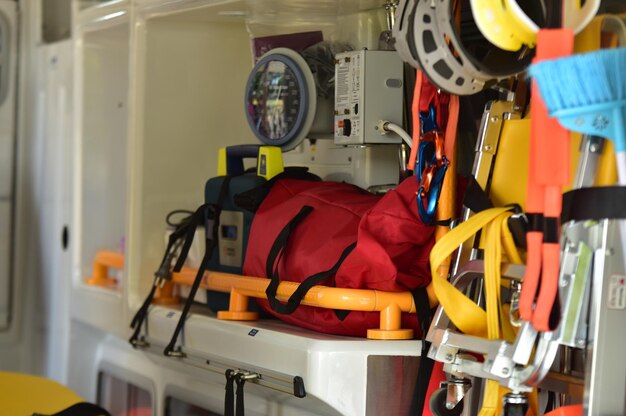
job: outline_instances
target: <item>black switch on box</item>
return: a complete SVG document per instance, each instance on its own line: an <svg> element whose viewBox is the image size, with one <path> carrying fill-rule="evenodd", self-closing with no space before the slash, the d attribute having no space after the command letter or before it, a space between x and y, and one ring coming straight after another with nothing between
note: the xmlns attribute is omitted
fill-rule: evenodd
<svg viewBox="0 0 626 416"><path fill-rule="evenodd" d="M351 120L349 119L344 119L343 122L343 127L342 134L345 136L349 137L351 134Z"/></svg>

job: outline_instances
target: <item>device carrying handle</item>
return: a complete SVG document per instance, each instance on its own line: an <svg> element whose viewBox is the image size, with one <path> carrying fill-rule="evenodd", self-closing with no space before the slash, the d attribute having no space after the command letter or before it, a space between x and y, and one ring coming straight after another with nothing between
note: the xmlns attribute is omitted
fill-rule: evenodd
<svg viewBox="0 0 626 416"><path fill-rule="evenodd" d="M226 174L231 175L240 175L244 173L244 167L243 160L249 158L257 159L261 145L251 145L247 144L245 145L235 145L226 147Z"/></svg>
<svg viewBox="0 0 626 416"><path fill-rule="evenodd" d="M344 249L336 263L330 269L316 273L308 277L301 282L298 287L285 303L281 303L277 297L277 293L280 280L278 272L278 266L286 248L288 241L290 235L300 222L302 222L314 209L310 206L305 205L301 209L288 223L279 234L272 246L270 250L266 264L266 276L271 279L266 291L266 296L271 308L276 312L285 315L293 313L301 303L307 293L313 286L318 285L335 275L341 265L345 259L353 250L356 246L356 241ZM342 321L346 314L340 312L337 317Z"/></svg>

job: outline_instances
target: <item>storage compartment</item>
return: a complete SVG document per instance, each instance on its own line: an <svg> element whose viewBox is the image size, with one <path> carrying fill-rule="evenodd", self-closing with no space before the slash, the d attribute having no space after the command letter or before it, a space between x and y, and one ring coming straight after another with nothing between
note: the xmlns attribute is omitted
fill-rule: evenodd
<svg viewBox="0 0 626 416"><path fill-rule="evenodd" d="M126 197L128 178L127 158L128 138L127 128L128 114L128 104L129 26L127 22L121 22L112 26L84 33L82 39L82 92L82 120L79 140L81 148L80 175L81 179L80 194L81 208L79 213L80 223L81 276L86 277L91 276L94 258L99 250L123 251L125 236L127 201ZM119 273L116 288L123 286Z"/></svg>
<svg viewBox="0 0 626 416"><path fill-rule="evenodd" d="M74 260L73 293L72 313L73 317L105 331L123 335L128 327L124 315L123 291L124 287L123 258L126 234L128 202L127 197L129 179L128 166L128 106L130 25L128 11L123 8L113 10L109 8L96 15L81 15L78 30L76 102L78 108L76 122L76 185ZM111 253L108 257L118 256L120 260L114 267L102 269L94 266L95 259L102 250Z"/></svg>
<svg viewBox="0 0 626 416"><path fill-rule="evenodd" d="M166 215L177 209L195 210L203 202L205 181L217 174L218 148L228 145L259 143L246 121L245 86L253 64L252 38L321 30L325 39L349 42L354 49L376 46L385 22L384 11L378 3L343 1L320 4L271 1L231 1L203 7L192 1L194 7L186 11L172 5L138 4L133 61L133 140L130 158L131 169L129 234L127 263L129 312L134 313L149 292L165 249ZM366 414L367 379L368 355L407 356L414 360L419 353L419 341L377 342L311 333L273 320L250 323L219 321L204 308L194 308L180 340L188 363L201 368L205 377L218 383L223 395L224 371L229 368L256 371L264 375L260 381L247 383L246 396L251 414ZM283 157L287 165L305 165L329 180L350 181L365 186L377 177L377 185L398 182L397 148L354 147L344 148L333 144L332 133L327 140L306 141ZM148 348L153 359L180 368L182 361L163 357L163 350L172 335L180 315L179 307L152 306L142 332L147 338L137 346ZM307 397L299 398L293 391L299 377L304 380ZM332 376L335 384L328 389L328 380ZM209 411L218 412L222 409L210 406Z"/></svg>
<svg viewBox="0 0 626 416"><path fill-rule="evenodd" d="M130 275L129 288L129 305L135 310L148 292L164 250L165 218L168 213L177 209L193 210L203 202L203 191L206 180L216 175L218 149L226 145L258 142L247 123L244 93L246 82L253 65L252 38L315 31L322 31L325 40L347 42L354 48L377 47L379 34L385 27L385 11L378 2L331 1L323 4L275 1L231 1L200 7L196 4L188 11L171 5L139 7L135 58L136 84L135 141L131 157L133 170L132 175L128 271ZM307 141L300 147L284 155L286 164L309 165L314 173L320 167L319 173L328 179L353 180L363 187L367 181L355 176L369 177L362 167L371 165L376 150L344 149L333 146L331 134L329 140L318 140L315 147ZM393 149L380 150L386 165L378 171L389 172L382 181L386 183L397 181L397 152ZM330 147L338 150L330 155L327 162L315 156L327 154Z"/></svg>
<svg viewBox="0 0 626 416"><path fill-rule="evenodd" d="M153 414L152 404L153 400L150 392L130 382L117 377L102 370L99 375L98 386L98 404L105 408L113 415L135 415L140 416Z"/></svg>
<svg viewBox="0 0 626 416"><path fill-rule="evenodd" d="M209 416L220 416L220 414L203 408L195 405L185 400L174 397L167 397L165 404L165 416L181 416L186 415Z"/></svg>
<svg viewBox="0 0 626 416"><path fill-rule="evenodd" d="M205 388L205 399L220 403L214 411L222 410L220 399L224 397L225 371L229 369L256 375L245 383L246 414L273 415L358 415L375 414L408 415L420 361L420 341L372 341L321 334L294 327L279 321L245 322L220 321L214 318L192 315L187 321L185 331L185 357L174 360L163 357L162 352L174 329L180 313L161 307L154 307L148 323L148 337L150 356L163 366L176 366L180 369L182 363L191 364L203 380L219 385L219 389ZM176 379L170 379L173 385Z"/></svg>

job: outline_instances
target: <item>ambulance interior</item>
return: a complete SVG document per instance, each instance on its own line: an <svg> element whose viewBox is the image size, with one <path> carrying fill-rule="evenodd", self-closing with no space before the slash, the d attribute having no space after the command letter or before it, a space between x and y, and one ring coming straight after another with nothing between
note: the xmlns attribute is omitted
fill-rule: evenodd
<svg viewBox="0 0 626 416"><path fill-rule="evenodd" d="M496 2L469 0L0 0L0 387L0 414L56 414L50 388L11 385L11 377L25 374L64 386L86 402L96 404L112 415L500 415L626 415L626 369L624 361L626 291L623 248L624 211L560 223L560 300L566 329L539 330L513 313L498 319L515 322L513 338L472 336L438 303L435 289L428 288L433 314L430 326L400 327L400 317L422 313L409 289L389 293L375 289L336 295L385 305L353 307L381 317L365 338L310 330L264 313L259 320L244 305L265 294L268 278L249 282L241 270L246 254L243 222L226 229L230 217L217 216L223 227L215 251L232 250L240 259L207 271L188 313L185 306L203 257L211 217L202 216L183 268L161 279L154 274L163 266L176 225L165 218L183 218L208 202L207 181L228 173L242 158L247 174L265 180L290 167L305 167L326 182L353 184L383 198L410 180L415 222L427 211L438 186L455 189L443 200L455 207L448 223L430 218L431 245L440 239L435 228L453 230L476 215L463 205L463 193L470 183L506 190L505 195L491 194L492 203L526 226L527 140L495 169L495 164L509 137L529 138L532 122L529 68L535 44L504 55L504 69L486 59L467 69L466 55L492 47L471 14L482 6L544 15L557 3L581 13L590 9L586 36L601 47L623 52L626 42L626 6L619 0ZM596 175L619 197L615 174L622 162L611 153L612 141L572 135L570 181L558 191L599 187ZM490 316L489 289L480 286L488 267L487 228L457 243L449 243L450 280ZM288 68L294 101L264 103L290 119L272 122L252 110L259 98L258 76L280 65ZM433 119L439 131L456 132L456 146L432 172L458 179L433 179L431 193L423 194L424 159L417 149ZM508 309L518 300L524 276L525 243L520 243L521 265L502 260L502 297ZM428 83L436 99L435 115L416 109L421 83ZM431 53L441 53L449 70L463 69L466 78L442 77L441 65L428 61ZM427 355L444 379L442 385L423 375ZM423 410L416 410L417 385L425 382L429 390ZM417 44L440 26L459 28ZM315 286L320 299L337 293ZM266 130L268 125L290 130L289 135ZM131 321L145 308L141 323L131 328ZM325 97L315 92L327 85L331 88ZM340 95L352 107L340 107ZM302 304L316 305L313 295ZM605 149L600 157L593 143Z"/></svg>

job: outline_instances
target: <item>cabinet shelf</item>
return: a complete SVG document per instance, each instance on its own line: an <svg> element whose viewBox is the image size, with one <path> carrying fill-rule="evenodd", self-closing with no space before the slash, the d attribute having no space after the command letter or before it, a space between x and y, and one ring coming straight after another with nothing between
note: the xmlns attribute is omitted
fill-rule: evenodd
<svg viewBox="0 0 626 416"><path fill-rule="evenodd" d="M148 351L173 364L186 363L218 375L223 381L223 370L230 368L245 370L259 374L267 381L259 384L255 392L284 400L293 395L293 377L301 377L306 391L306 398L293 400L301 401L301 406L318 415L324 408L323 403L344 415L366 415L365 409L374 405L371 400L380 401L389 414L406 414L410 400L398 400L398 397L411 398L419 364L420 341L375 341L321 334L290 326L279 321L265 320L254 322L236 322L219 320L213 317L197 314L191 315L186 322L183 345L186 357L173 359L162 357L162 350L168 342L180 315L178 310L154 305L150 311L146 330L149 346ZM393 369L399 366L404 369L402 378L394 376Z"/></svg>

